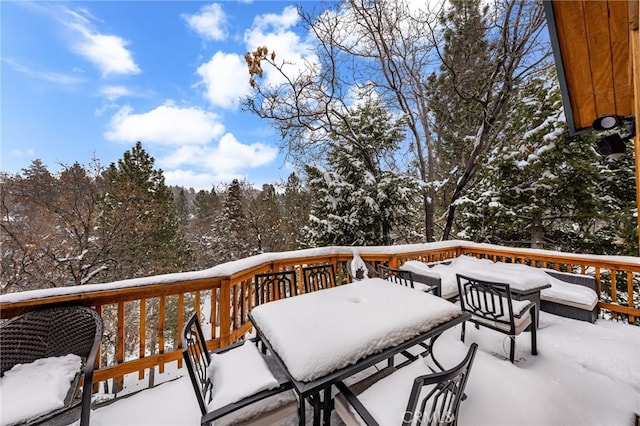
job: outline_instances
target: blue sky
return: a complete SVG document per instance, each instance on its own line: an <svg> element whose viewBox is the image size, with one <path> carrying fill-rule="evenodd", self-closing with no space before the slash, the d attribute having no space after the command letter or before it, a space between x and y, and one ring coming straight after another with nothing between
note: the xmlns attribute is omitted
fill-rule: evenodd
<svg viewBox="0 0 640 426"><path fill-rule="evenodd" d="M295 62L314 54L312 47L301 30L294 5L286 1L223 2L183 1L107 1L33 2L0 0L1 35L0 170L15 174L39 158L52 172L59 171L59 164L89 164L94 155L104 167L117 160L139 140L164 171L167 184L204 189L240 177L257 186L286 178L292 171L276 148L280 136L272 131L268 123L239 108L238 98L249 93L248 76L242 55L262 44ZM305 8L317 7L317 3L303 2Z"/></svg>

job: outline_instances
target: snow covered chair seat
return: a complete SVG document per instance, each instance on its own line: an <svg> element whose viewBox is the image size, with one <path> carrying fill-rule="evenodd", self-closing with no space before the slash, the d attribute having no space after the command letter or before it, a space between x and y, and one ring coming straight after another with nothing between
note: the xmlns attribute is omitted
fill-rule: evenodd
<svg viewBox="0 0 640 426"><path fill-rule="evenodd" d="M255 426L280 425L297 419L298 408L297 399L292 389L292 385L271 355L262 354L257 347L257 339L242 340L209 353L206 341L198 318L195 313L183 328L182 335L183 348L182 353L202 415L200 425L251 425Z"/></svg>
<svg viewBox="0 0 640 426"><path fill-rule="evenodd" d="M541 291L541 311L568 318L595 323L599 313L598 300L598 296L596 292L596 281L594 277L586 275L554 271L545 269L545 272L549 275L552 286Z"/></svg>
<svg viewBox="0 0 640 426"><path fill-rule="evenodd" d="M465 389L478 346L475 342L469 348L463 360L454 367L444 371L435 370L421 357L407 366L361 387L362 381L349 386L343 382L338 382L336 386L340 392L335 399L335 411L346 426L375 425L385 426L394 425L456 425L461 404L465 397Z"/></svg>
<svg viewBox="0 0 640 426"><path fill-rule="evenodd" d="M93 309L81 306L63 306L34 310L12 318L0 326L0 334L2 390L2 424L29 424L66 425L80 419L80 426L89 426L94 366L102 336L103 324L100 315ZM82 386L78 385L82 376Z"/></svg>
<svg viewBox="0 0 640 426"><path fill-rule="evenodd" d="M520 301L513 299L510 284L486 281L458 274L457 278L458 282L460 306L463 312L471 313L471 318L467 321L474 323L477 329L481 326L491 329L509 336L510 344L509 361L514 364L515 358L515 338L529 328L530 332L531 342L531 355L537 355L537 337L536 304L527 300ZM464 343L467 324L463 322L461 330L461 339Z"/></svg>

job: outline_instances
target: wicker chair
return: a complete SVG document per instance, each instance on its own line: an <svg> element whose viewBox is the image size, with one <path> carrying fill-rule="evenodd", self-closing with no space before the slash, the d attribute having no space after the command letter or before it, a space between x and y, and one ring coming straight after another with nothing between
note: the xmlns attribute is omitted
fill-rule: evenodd
<svg viewBox="0 0 640 426"><path fill-rule="evenodd" d="M509 284L484 281L457 274L460 303L462 311L471 313L472 317L469 321L475 323L477 328L484 326L509 336L510 340L510 352L509 359L513 364L515 356L515 337L530 327L531 335L531 351L533 355L537 355L536 319L536 304L525 300L521 301L513 300ZM464 341L465 335L465 323L462 323L461 340Z"/></svg>
<svg viewBox="0 0 640 426"><path fill-rule="evenodd" d="M432 372L422 358L390 374L364 389L358 389L361 382L348 386L339 381L336 386L340 392L335 400L336 411L346 426L355 426L364 423L369 426L395 424L410 425L414 424L439 425L456 425L461 403L465 397L464 391L477 349L477 344L473 343L464 358L457 366L444 371ZM411 389L408 400L398 397L403 393L398 391L398 386L406 386L406 389ZM381 407L386 407L377 414L388 418L376 417L373 413ZM369 388L375 392L369 391L365 398L364 394ZM357 395L362 395L360 400Z"/></svg>
<svg viewBox="0 0 640 426"><path fill-rule="evenodd" d="M298 295L298 289L295 271L283 271L281 272L275 272L259 274L255 275L254 279L255 287L255 305L257 306L263 303L287 297Z"/></svg>
<svg viewBox="0 0 640 426"><path fill-rule="evenodd" d="M247 352L234 352L244 345L255 345L256 339L241 341L209 353L206 342L198 317L194 314L187 323L182 331L183 356L202 415L201 425L224 424L276 425L296 415L298 404L291 384L271 356L250 351L248 355L254 355L253 358L247 358ZM215 372L211 374L212 357L221 356L216 354L224 354L223 357L237 357L231 365L235 371L240 358L244 360L253 359L261 362L259 356L263 359L267 369L266 373L273 382L273 387L264 386L264 367L255 374L249 372L256 372L253 365L246 365L246 371L237 377L231 377L228 372L220 373L226 368L219 364L215 368L227 382L226 385L231 387L235 398L224 401L216 400L215 394L227 399L229 394L219 388L226 384L217 382ZM246 391L241 394L237 393L240 386Z"/></svg>
<svg viewBox="0 0 640 426"><path fill-rule="evenodd" d="M89 426L94 366L102 335L103 321L96 311L88 307L74 306L65 306L31 311L8 320L0 326L0 345L2 352L0 359L2 376L18 364L28 364L40 359L75 354L82 358L83 366L76 376L76 386L71 387L64 407L36 418L27 420L27 424L69 424L80 418L80 426ZM81 374L83 378L82 393L76 388Z"/></svg>
<svg viewBox="0 0 640 426"><path fill-rule="evenodd" d="M326 265L320 265L305 267L302 268L303 279L304 283L305 293L316 291L337 286L336 285L334 267L331 263Z"/></svg>

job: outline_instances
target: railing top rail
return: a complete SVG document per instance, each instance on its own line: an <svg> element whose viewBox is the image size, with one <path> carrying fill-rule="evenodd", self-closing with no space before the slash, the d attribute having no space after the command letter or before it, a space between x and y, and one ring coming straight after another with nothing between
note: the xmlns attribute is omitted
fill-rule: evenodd
<svg viewBox="0 0 640 426"><path fill-rule="evenodd" d="M249 269L272 263L291 263L323 257L336 256L352 256L355 250L361 254L387 254L391 255L411 251L421 251L453 247L458 247L462 241L452 240L442 242L406 245L359 247L337 246L325 247L284 252L265 253L221 264L205 270L158 275L104 283L69 286L12 293L0 295L0 305L38 299L56 297L65 297L84 294L122 289L131 289L148 286L154 286L179 282L192 281L215 278L221 279L231 277Z"/></svg>
<svg viewBox="0 0 640 426"><path fill-rule="evenodd" d="M541 249L519 248L506 247L502 246L482 243L464 242L459 246L463 250L486 252L490 252L508 257L520 254L524 257L549 258L561 259L569 263L582 263L598 265L634 267L640 268L640 257L587 254L568 253Z"/></svg>
<svg viewBox="0 0 640 426"><path fill-rule="evenodd" d="M635 271L640 271L640 257L573 254L537 249L515 248L457 240L449 240L440 242L387 246L368 246L364 247L334 246L293 251L261 254L221 264L205 270L152 276L106 283L62 287L4 294L0 296L0 305L18 303L49 298L61 298L68 299L74 297L82 298L88 293L111 292L115 290L139 290L143 288L189 281L195 285L197 281L216 279L231 279L237 274L269 264L291 264L316 260L323 257L350 257L355 252L364 255L386 256L421 254L426 252L453 249L490 253L510 257L517 255L532 258L546 258L561 259L567 263L581 263L607 267L623 267Z"/></svg>

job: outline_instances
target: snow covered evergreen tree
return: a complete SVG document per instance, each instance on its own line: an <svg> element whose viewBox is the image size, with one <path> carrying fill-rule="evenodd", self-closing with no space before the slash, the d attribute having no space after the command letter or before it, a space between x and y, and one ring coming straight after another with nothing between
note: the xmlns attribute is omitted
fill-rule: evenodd
<svg viewBox="0 0 640 426"><path fill-rule="evenodd" d="M614 160L602 160L599 168L600 182L597 189L605 207L600 213L600 226L594 237L592 252L596 253L622 255L637 256L638 252L638 241L636 189L634 151L628 147L627 151L621 158Z"/></svg>
<svg viewBox="0 0 640 426"><path fill-rule="evenodd" d="M548 66L546 58L549 53L548 43L540 43L541 34L545 31L543 10L540 3L516 0L491 3L482 2L478 0L453 0L448 2L439 22L444 29L442 43L436 43L441 61L437 76L430 79L432 93L430 97L430 106L434 116L434 130L437 135L436 146L439 177L432 185L438 185L436 217L443 219L442 238L447 239L457 231L456 223L458 219L457 208L461 197L479 181L478 172L491 149L500 143L505 133L505 125L511 120L508 111L513 108L511 104L521 89L523 82L528 82Z"/></svg>
<svg viewBox="0 0 640 426"><path fill-rule="evenodd" d="M308 221L311 202L311 198L310 193L296 173L292 172L288 177L284 187L284 192L282 201L283 219L283 235L287 250L292 250L297 249L303 245L304 235L303 231Z"/></svg>
<svg viewBox="0 0 640 426"><path fill-rule="evenodd" d="M394 118L390 112L383 109L377 101L369 99L350 111L344 127L328 141L327 163L326 167L308 165L306 169L313 200L309 226L306 230L309 246L339 245L391 245L398 239L397 228L409 224L413 209L416 204L416 186L414 180L394 170L394 157L404 136L404 123L402 119Z"/></svg>
<svg viewBox="0 0 640 426"><path fill-rule="evenodd" d="M181 271L188 261L188 247L179 231L179 223L176 209L171 191L165 184L163 172L154 168L154 159L143 148L141 143L137 142L131 150L124 153L123 157L117 163L112 163L105 173L106 185L105 191L100 200L100 228L102 232L103 246L109 249L109 255L114 261L110 268L110 279L114 280Z"/></svg>
<svg viewBox="0 0 640 426"><path fill-rule="evenodd" d="M596 151L593 136L582 137L578 136L570 137L564 120L560 93L554 75L534 79L526 85L509 111L510 119L504 133L510 136L491 151L485 165L480 171L481 181L458 203L464 210L465 229L461 236L478 241L504 245L588 252L596 233L606 219L607 206L598 189L600 180L599 165L600 158Z"/></svg>

